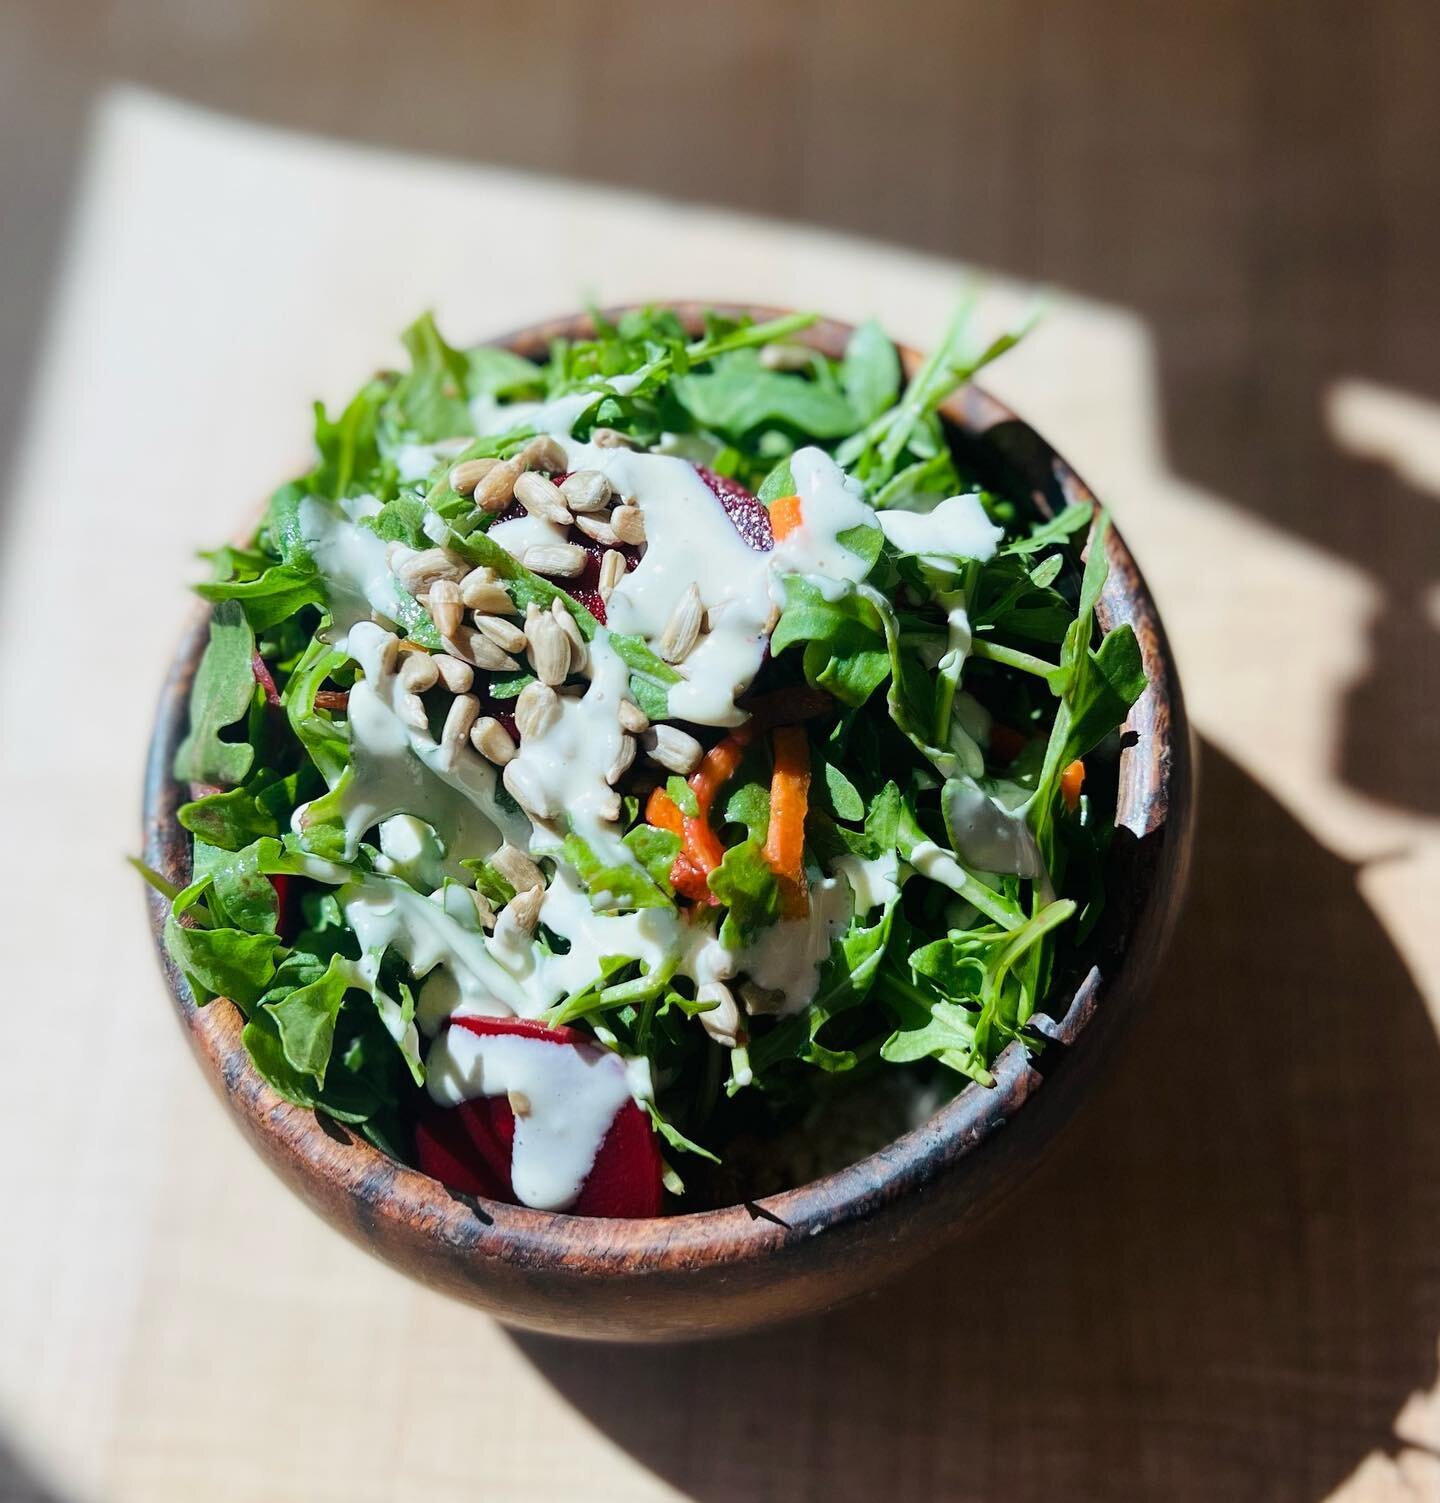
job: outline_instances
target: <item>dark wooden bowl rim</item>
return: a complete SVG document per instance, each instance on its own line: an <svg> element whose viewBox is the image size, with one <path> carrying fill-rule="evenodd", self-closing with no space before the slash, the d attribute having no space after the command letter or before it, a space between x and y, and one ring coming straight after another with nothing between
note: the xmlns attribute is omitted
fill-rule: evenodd
<svg viewBox="0 0 1440 1503"><path fill-rule="evenodd" d="M922 1125L848 1168L754 1203L645 1220L601 1221L452 1195L431 1178L386 1158L366 1143L279 1098L256 1073L241 1043L239 1013L224 1001L200 1010L160 944L161 959L180 1019L214 1084L271 1160L295 1160L287 1177L321 1208L338 1194L351 1200L352 1233L362 1241L387 1222L385 1241L426 1240L479 1260L501 1260L531 1271L570 1269L601 1279L753 1260L798 1249L826 1230L866 1220L905 1197L920 1195L994 1137L1045 1080L1016 1043L999 1057L994 1088L969 1087ZM1112 573L1100 609L1106 626L1129 620L1140 638L1153 682L1127 723L1137 742L1122 753L1117 822L1142 838L1166 823L1176 763L1188 740L1178 686L1155 605L1120 534L1112 528L1107 541ZM206 635L203 616L187 633L162 696L149 759L144 800L146 860L171 880L189 878L188 838L174 816L186 794L169 776L174 750L185 730L187 689ZM1092 970L1050 1032L1066 1052L1073 1049L1117 986L1142 993L1174 912L1174 891L1163 895L1154 890L1134 894L1127 934L1149 932L1138 974L1125 953L1107 976ZM974 436L1008 423L1033 442L1041 442L1003 405L972 384L949 403L945 415L961 430ZM583 338L592 323L584 316L558 319L500 341L526 354L540 353L557 334ZM825 320L800 337L832 355L840 352L851 327ZM1090 492L1063 460L1049 454L1059 495L1096 504ZM693 327L707 307L769 319L782 310L685 302L670 304ZM168 904L152 891L149 910L158 945ZM922 357L905 348L907 375Z"/></svg>

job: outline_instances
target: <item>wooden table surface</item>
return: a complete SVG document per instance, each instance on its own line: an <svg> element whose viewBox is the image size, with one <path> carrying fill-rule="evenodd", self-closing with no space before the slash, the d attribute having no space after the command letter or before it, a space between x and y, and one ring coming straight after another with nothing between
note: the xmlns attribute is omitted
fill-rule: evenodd
<svg viewBox="0 0 1440 1503"><path fill-rule="evenodd" d="M0 1500L697 1499L1390 1499L1440 1496L1440 994L1436 632L1440 431L1435 348L1397 314L1367 343L1355 302L1327 302L1313 249L1335 226L1301 226L1272 304L1167 301L1160 320L1133 222L1115 222L1114 303L1054 290L1047 322L992 380L1106 497L1157 589L1202 742L1203 800L1194 893L1162 986L1093 1100L1036 1177L978 1237L869 1301L810 1324L720 1346L616 1351L519 1338L366 1259L292 1201L241 1143L185 1053L149 950L137 881L120 860L134 846L143 737L198 548L225 534L304 453L309 398L340 399L368 368L396 356L395 330L429 304L457 334L483 335L596 297L695 294L814 306L927 344L971 269L890 246L543 177L345 147L242 124L121 88L96 108L12 478L0 595L0 765L5 793L4 934L12 972L0 1082L6 1145L0 1237ZM1030 288L992 277L985 317L999 321L1026 304ZM1298 136L1283 147L1303 195L1308 158Z"/></svg>

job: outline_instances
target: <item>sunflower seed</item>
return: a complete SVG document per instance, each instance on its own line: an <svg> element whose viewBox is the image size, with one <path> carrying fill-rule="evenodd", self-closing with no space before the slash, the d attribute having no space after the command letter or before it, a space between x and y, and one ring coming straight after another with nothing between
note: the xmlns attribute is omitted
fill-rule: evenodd
<svg viewBox="0 0 1440 1503"><path fill-rule="evenodd" d="M575 577L583 572L589 556L581 546L567 543L553 544L532 544L524 549L520 559L524 566L536 573L558 577Z"/></svg>
<svg viewBox="0 0 1440 1503"><path fill-rule="evenodd" d="M515 497L531 515L560 526L567 526L572 522L572 517L557 486L549 479L536 471L526 471L517 478L514 488Z"/></svg>
<svg viewBox="0 0 1440 1503"><path fill-rule="evenodd" d="M492 763L503 767L518 754L513 740L501 722L493 717L485 716L479 718L470 729L470 741L475 750Z"/></svg>
<svg viewBox="0 0 1440 1503"><path fill-rule="evenodd" d="M545 897L544 887L533 887L517 894L505 907L500 916L501 921L508 917L514 927L525 933L533 932L538 922L541 908Z"/></svg>
<svg viewBox="0 0 1440 1503"><path fill-rule="evenodd" d="M673 609L657 644L656 650L661 658L672 664L682 662L691 652L699 638L704 609L697 586L693 581L686 589Z"/></svg>
<svg viewBox="0 0 1440 1503"><path fill-rule="evenodd" d="M708 1010L697 1015L703 1029L711 1038L729 1048L737 1047L743 1034L740 1012L730 988L722 982L712 980L697 987L696 998L698 1002L717 1004Z"/></svg>
<svg viewBox="0 0 1440 1503"><path fill-rule="evenodd" d="M399 653L399 640L393 632L387 634L381 645L378 660L378 670L381 677L386 677L395 672Z"/></svg>
<svg viewBox="0 0 1440 1503"><path fill-rule="evenodd" d="M742 983L739 988L747 1013L753 1016L773 1015L781 1010L785 1001L785 995L783 991L766 988L753 981L748 980Z"/></svg>
<svg viewBox="0 0 1440 1503"><path fill-rule="evenodd" d="M493 672L513 670L519 666L516 660L504 652L482 633L462 624L453 636L442 638L447 653L465 662Z"/></svg>
<svg viewBox="0 0 1440 1503"><path fill-rule="evenodd" d="M434 686L439 677L438 667L432 655L428 653L407 653L398 674L400 684L405 690L419 695Z"/></svg>
<svg viewBox="0 0 1440 1503"><path fill-rule="evenodd" d="M522 652L525 648L527 639L523 631L515 624L500 617L487 615L477 611L473 616L474 626L503 650L512 653Z"/></svg>
<svg viewBox="0 0 1440 1503"><path fill-rule="evenodd" d="M613 548L618 544L619 540L612 526L600 516L580 515L574 518L574 525L586 536L608 548Z"/></svg>
<svg viewBox="0 0 1440 1503"><path fill-rule="evenodd" d="M535 887L544 885L544 875L538 865L525 853L507 842L501 845L489 858L489 862L517 892L523 892Z"/></svg>
<svg viewBox="0 0 1440 1503"><path fill-rule="evenodd" d="M503 511L513 498L516 480L524 470L514 459L498 463L489 470L476 486L474 492L475 504L491 514Z"/></svg>
<svg viewBox="0 0 1440 1503"><path fill-rule="evenodd" d="M536 674L543 684L552 686L562 683L569 672L571 657L571 642L552 615L537 611L533 618L527 617L527 632L529 655Z"/></svg>
<svg viewBox="0 0 1440 1503"><path fill-rule="evenodd" d="M604 601L608 601L610 595L623 578L627 570L627 562L623 553L612 550L603 554L600 566L598 584L598 591Z"/></svg>
<svg viewBox="0 0 1440 1503"><path fill-rule="evenodd" d="M479 714L479 699L473 695L468 694L455 697L451 702L443 727L440 740L443 764L452 767Z"/></svg>
<svg viewBox="0 0 1440 1503"><path fill-rule="evenodd" d="M470 889L471 897L474 903L478 919L483 929L492 931L496 921L493 907L488 898L477 889Z"/></svg>
<svg viewBox="0 0 1440 1503"><path fill-rule="evenodd" d="M617 752L606 774L606 782L611 785L618 783L633 763L636 752L636 742L632 736L622 734Z"/></svg>
<svg viewBox="0 0 1440 1503"><path fill-rule="evenodd" d="M471 496L477 485L499 463L497 459L492 457L467 460L457 464L450 470L447 478L451 489L461 496Z"/></svg>
<svg viewBox="0 0 1440 1503"><path fill-rule="evenodd" d="M536 777L534 769L527 766L525 758L518 758L505 765L502 777L505 788L520 806L532 819L549 820L563 812L563 802L541 784Z"/></svg>
<svg viewBox="0 0 1440 1503"><path fill-rule="evenodd" d="M612 495L612 487L606 476L598 470L588 469L571 473L558 487L572 513L585 513L598 511L607 505Z"/></svg>
<svg viewBox="0 0 1440 1503"><path fill-rule="evenodd" d="M588 656L587 644L574 617L566 607L562 599L558 596L551 601L551 615L570 643L570 672L584 672Z"/></svg>
<svg viewBox="0 0 1440 1503"><path fill-rule="evenodd" d="M641 746L650 761L672 772L685 776L694 772L704 754L701 744L693 737L671 725L662 723L654 726L640 736Z"/></svg>
<svg viewBox="0 0 1440 1503"><path fill-rule="evenodd" d="M592 430L591 441L594 445L604 448L635 448L634 442L627 436L610 427L597 427Z"/></svg>
<svg viewBox="0 0 1440 1503"><path fill-rule="evenodd" d="M516 608L508 592L495 576L494 571L487 568L475 570L460 583L461 600L467 608L493 615L509 615L515 613Z"/></svg>
<svg viewBox="0 0 1440 1503"><path fill-rule="evenodd" d="M650 723L648 718L634 702L627 700L621 700L618 707L618 718L622 729L633 735L641 734L649 728Z"/></svg>
<svg viewBox="0 0 1440 1503"><path fill-rule="evenodd" d="M530 440L515 457L516 461L532 471L560 472L566 469L568 461L565 451L552 436L542 435Z"/></svg>
<svg viewBox="0 0 1440 1503"><path fill-rule="evenodd" d="M397 712L404 723L416 731L429 731L428 714L423 701L417 693L404 693L399 702Z"/></svg>
<svg viewBox="0 0 1440 1503"><path fill-rule="evenodd" d="M635 505L628 503L615 508L610 517L610 524L620 542L634 546L638 546L646 541L645 525L642 511Z"/></svg>
<svg viewBox="0 0 1440 1503"><path fill-rule="evenodd" d="M401 546L387 552L392 571L404 589L412 595L417 596L426 590L437 579L446 579L458 582L468 572L469 566L466 562L438 547L417 551L409 550Z"/></svg>
<svg viewBox="0 0 1440 1503"><path fill-rule="evenodd" d="M532 680L517 696L514 714L517 729L523 741L541 736L554 724L561 711L560 700L554 689L543 683Z"/></svg>
<svg viewBox="0 0 1440 1503"><path fill-rule="evenodd" d="M435 666L439 679L447 690L455 694L467 693L473 685L474 675L473 669L470 665L444 653L432 655L430 660Z"/></svg>
<svg viewBox="0 0 1440 1503"><path fill-rule="evenodd" d="M758 353L759 362L765 370L785 372L808 371L814 362L814 352L804 345L776 342L762 346Z"/></svg>
<svg viewBox="0 0 1440 1503"><path fill-rule="evenodd" d="M532 1113L532 1103L530 1097L522 1091L516 1089L512 1089L507 1092L507 1100L513 1114L516 1118L526 1118Z"/></svg>
<svg viewBox="0 0 1440 1503"><path fill-rule="evenodd" d="M460 625L464 609L458 583L452 580L442 578L434 581L430 587L426 607L441 637L452 636Z"/></svg>

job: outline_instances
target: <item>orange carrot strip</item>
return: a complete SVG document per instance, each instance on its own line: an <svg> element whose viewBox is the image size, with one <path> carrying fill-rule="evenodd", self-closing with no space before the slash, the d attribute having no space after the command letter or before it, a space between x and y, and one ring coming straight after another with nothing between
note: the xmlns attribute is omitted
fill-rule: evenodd
<svg viewBox="0 0 1440 1503"><path fill-rule="evenodd" d="M1061 774L1060 786L1065 805L1072 814L1078 807L1085 778L1085 767L1082 759L1070 762Z"/></svg>
<svg viewBox="0 0 1440 1503"><path fill-rule="evenodd" d="M718 793L734 774L754 733L753 727L748 724L738 728L709 751L688 781L698 805L698 816L685 815L682 854L706 876L722 863L725 848L710 824L711 808Z"/></svg>
<svg viewBox="0 0 1440 1503"><path fill-rule="evenodd" d="M669 796L663 788L657 786L651 790L644 812L645 821L651 825L671 832L683 837L684 817L681 810Z"/></svg>
<svg viewBox="0 0 1440 1503"><path fill-rule="evenodd" d="M797 494L781 497L770 503L769 513L772 532L775 540L779 541L788 536L803 524L801 501Z"/></svg>
<svg viewBox="0 0 1440 1503"><path fill-rule="evenodd" d="M809 910L803 863L804 833L810 777L808 737L799 726L778 727L773 733L774 767L772 778L769 823L765 847L765 858L779 880L785 917L803 917Z"/></svg>

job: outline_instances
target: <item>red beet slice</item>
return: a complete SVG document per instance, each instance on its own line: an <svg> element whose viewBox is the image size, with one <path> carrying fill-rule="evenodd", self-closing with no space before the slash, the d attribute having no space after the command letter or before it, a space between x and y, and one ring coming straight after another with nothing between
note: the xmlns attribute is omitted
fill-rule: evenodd
<svg viewBox="0 0 1440 1503"><path fill-rule="evenodd" d="M477 1098L454 1107L441 1107L426 1098L415 1134L418 1167L454 1190L509 1203L517 1203L510 1175L516 1122L507 1098L498 1096ZM660 1214L663 1166L649 1116L631 1100L616 1113L570 1214L609 1218L647 1217ZM599 1047L571 1028L552 1028L533 1020L514 1018L463 1017L449 1023L481 1036L511 1035L540 1040L557 1047L593 1049Z"/></svg>
<svg viewBox="0 0 1440 1503"><path fill-rule="evenodd" d="M743 539L755 551L765 552L773 549L774 539L768 509L759 499L736 481L717 474L703 466L696 466L697 473L716 497Z"/></svg>

